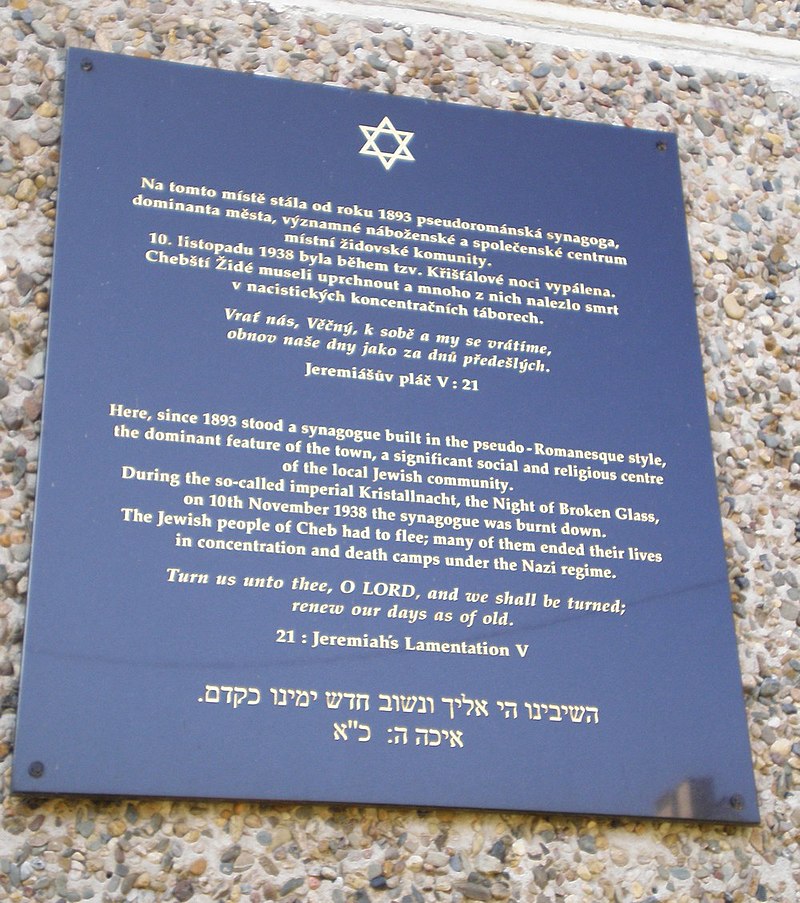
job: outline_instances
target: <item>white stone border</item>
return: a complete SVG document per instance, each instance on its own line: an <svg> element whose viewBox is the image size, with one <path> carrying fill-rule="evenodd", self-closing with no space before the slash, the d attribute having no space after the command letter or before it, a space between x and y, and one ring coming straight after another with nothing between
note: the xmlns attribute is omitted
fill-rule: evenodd
<svg viewBox="0 0 800 903"><path fill-rule="evenodd" d="M686 65L713 69L722 72L732 71L765 77L775 89L797 94L800 90L800 41L727 26L714 26L650 16L571 6L546 0L466 0L395 0L391 3L375 0L271 0L270 5L278 9L306 9L316 14L378 19L415 26L439 27L533 43L540 43L593 52L606 51L614 54L660 60L675 65Z"/></svg>

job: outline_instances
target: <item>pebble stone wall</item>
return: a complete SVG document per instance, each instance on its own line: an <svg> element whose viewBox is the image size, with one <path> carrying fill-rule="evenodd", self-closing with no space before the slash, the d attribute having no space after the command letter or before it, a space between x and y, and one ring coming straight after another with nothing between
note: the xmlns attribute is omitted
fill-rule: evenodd
<svg viewBox="0 0 800 903"><path fill-rule="evenodd" d="M296 8L277 13L265 4L220 0L44 2L40 0L0 0L0 699L0 900L105 901L404 901L514 900L547 903L694 901L800 901L800 651L798 378L798 276L800 185L798 98L744 72L693 70L658 60L577 52L556 46L532 45L392 22L315 17ZM9 794L37 459L59 151L64 59L68 45L520 112L675 131L679 141L718 485L762 823L748 828L516 814L154 800L26 799ZM742 1L643 3L602 3L607 8L691 18L696 7L710 20L790 36L796 32L797 3ZM508 763L501 748L485 770L526 767Z"/></svg>

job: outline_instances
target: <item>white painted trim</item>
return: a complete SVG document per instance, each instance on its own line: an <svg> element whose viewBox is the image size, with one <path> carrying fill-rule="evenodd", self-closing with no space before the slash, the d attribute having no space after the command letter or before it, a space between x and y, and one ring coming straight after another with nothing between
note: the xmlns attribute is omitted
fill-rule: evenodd
<svg viewBox="0 0 800 903"><path fill-rule="evenodd" d="M399 0L390 3L376 0L270 0L274 8L306 10L319 15L340 15L352 18L378 19L410 26L438 27L529 43L538 43L594 52L605 51L610 53L717 70L742 72L768 79L775 89L800 93L800 41L727 26L712 26L651 16L594 9L541 0Z"/></svg>

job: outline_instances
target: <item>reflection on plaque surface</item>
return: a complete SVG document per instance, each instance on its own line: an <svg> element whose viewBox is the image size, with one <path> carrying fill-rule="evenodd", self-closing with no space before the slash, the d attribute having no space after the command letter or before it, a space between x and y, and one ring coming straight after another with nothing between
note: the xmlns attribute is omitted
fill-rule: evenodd
<svg viewBox="0 0 800 903"><path fill-rule="evenodd" d="M671 135L494 112L72 50L69 59L41 461L14 774L18 793L241 798L498 808L751 822L758 820L715 491L675 140Z"/></svg>

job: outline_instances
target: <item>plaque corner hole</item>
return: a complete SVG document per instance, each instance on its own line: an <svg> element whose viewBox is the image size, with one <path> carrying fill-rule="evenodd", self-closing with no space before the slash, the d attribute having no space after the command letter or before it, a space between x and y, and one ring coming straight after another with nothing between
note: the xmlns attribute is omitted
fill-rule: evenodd
<svg viewBox="0 0 800 903"><path fill-rule="evenodd" d="M40 778L44 775L45 767L42 762L37 760L30 763L28 770L29 775L34 778Z"/></svg>
<svg viewBox="0 0 800 903"><path fill-rule="evenodd" d="M80 65L83 72L89 72L93 70L93 64L89 59L84 59Z"/></svg>
<svg viewBox="0 0 800 903"><path fill-rule="evenodd" d="M744 801L743 797L739 794L733 794L730 798L729 802L731 807L735 810L739 811L744 808Z"/></svg>

